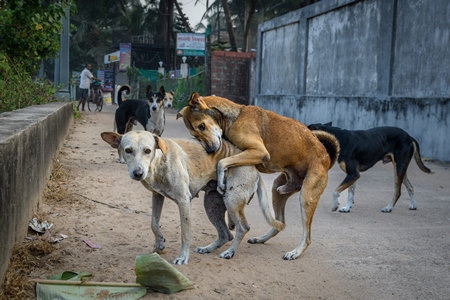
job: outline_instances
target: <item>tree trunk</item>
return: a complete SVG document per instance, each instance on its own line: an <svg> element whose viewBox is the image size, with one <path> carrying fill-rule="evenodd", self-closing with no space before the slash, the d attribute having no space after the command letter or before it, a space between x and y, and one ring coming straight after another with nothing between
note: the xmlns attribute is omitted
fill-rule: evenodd
<svg viewBox="0 0 450 300"><path fill-rule="evenodd" d="M244 39L243 52L247 52L249 49L248 50L249 42L249 35L251 24L252 19L255 11L257 0L246 0L246 17L244 30L243 39Z"/></svg>
<svg viewBox="0 0 450 300"><path fill-rule="evenodd" d="M159 13L157 19L157 23L155 31L155 44L161 45L165 45L165 40L167 33L167 19L166 17L168 13L168 9L167 0L161 0L159 4ZM164 62L167 64L170 62Z"/></svg>
<svg viewBox="0 0 450 300"><path fill-rule="evenodd" d="M231 15L227 0L221 0L221 3L224 9L224 12L226 20L227 29L231 46L231 50L233 51L237 51L237 45L232 22Z"/></svg>
<svg viewBox="0 0 450 300"><path fill-rule="evenodd" d="M168 8L166 18L167 25L166 38L166 65L170 67L170 42L172 34L173 29L172 25L173 13L173 1L175 0L167 0L168 4L167 3ZM176 75L176 64L174 60L173 64L173 68ZM177 56L173 57L176 58L176 57Z"/></svg>

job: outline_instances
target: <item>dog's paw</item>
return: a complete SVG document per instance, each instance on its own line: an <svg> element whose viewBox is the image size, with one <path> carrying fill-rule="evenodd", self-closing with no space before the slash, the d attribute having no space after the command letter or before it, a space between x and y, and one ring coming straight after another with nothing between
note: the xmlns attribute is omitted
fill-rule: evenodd
<svg viewBox="0 0 450 300"><path fill-rule="evenodd" d="M295 250L288 252L283 256L284 261L285 260L294 260L298 258L300 254Z"/></svg>
<svg viewBox="0 0 450 300"><path fill-rule="evenodd" d="M417 207L416 206L410 205L409 208L409 210L417 210Z"/></svg>
<svg viewBox="0 0 450 300"><path fill-rule="evenodd" d="M162 251L166 248L165 247L164 245L155 245L153 248L153 252L156 253L160 254L164 252Z"/></svg>
<svg viewBox="0 0 450 300"><path fill-rule="evenodd" d="M232 250L229 249L223 252L218 256L221 258L230 259L234 256L235 252L236 251Z"/></svg>
<svg viewBox="0 0 450 300"><path fill-rule="evenodd" d="M350 211L350 207L343 207L339 209L339 212L345 213L349 213Z"/></svg>
<svg viewBox="0 0 450 300"><path fill-rule="evenodd" d="M385 213L389 213L392 212L392 208L386 207L382 209L381 212Z"/></svg>
<svg viewBox="0 0 450 300"><path fill-rule="evenodd" d="M212 251L207 247L196 247L194 250L194 252L201 254L209 253Z"/></svg>
<svg viewBox="0 0 450 300"><path fill-rule="evenodd" d="M126 161L123 159L119 159L119 162L122 164L126 164Z"/></svg>
<svg viewBox="0 0 450 300"><path fill-rule="evenodd" d="M254 238L247 239L249 240L247 242L251 244L263 244L265 241L260 240L258 237L254 237Z"/></svg>
<svg viewBox="0 0 450 300"><path fill-rule="evenodd" d="M188 258L184 257L180 257L176 258L173 262L173 264L178 265L187 265L188 263Z"/></svg>

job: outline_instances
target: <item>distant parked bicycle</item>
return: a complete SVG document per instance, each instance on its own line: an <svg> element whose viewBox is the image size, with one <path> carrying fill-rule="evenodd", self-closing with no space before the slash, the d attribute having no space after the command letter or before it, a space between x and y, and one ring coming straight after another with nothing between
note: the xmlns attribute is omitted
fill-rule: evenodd
<svg viewBox="0 0 450 300"><path fill-rule="evenodd" d="M91 88L90 95L88 101L88 107L89 111L101 111L103 107L103 93L101 83L101 81L94 80L92 84L91 83Z"/></svg>

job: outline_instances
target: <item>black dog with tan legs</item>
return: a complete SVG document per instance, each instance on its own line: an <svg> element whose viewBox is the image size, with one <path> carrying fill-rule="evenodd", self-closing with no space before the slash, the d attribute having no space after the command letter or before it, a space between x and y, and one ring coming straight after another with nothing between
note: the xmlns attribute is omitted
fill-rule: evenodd
<svg viewBox="0 0 450 300"><path fill-rule="evenodd" d="M410 207L411 211L417 209L413 188L407 177L407 169L414 154L415 160L420 169L426 173L432 173L432 171L424 165L421 156L418 142L406 132L400 128L396 127L377 127L366 130L347 130L332 126L332 122L324 124L312 124L307 127L312 130L324 131L334 135L340 143L340 153L338 159L339 166L347 175L340 185L336 189L333 193L332 211L337 210L339 205L338 198L341 192L348 188L348 200L346 206L339 209L340 212L349 212L354 202L355 183L360 177L360 173L369 169L375 165L379 161L386 163L392 162L394 166L395 176L395 193L390 203L382 209L382 212L391 212L401 194L401 184L403 183L407 189L411 200Z"/></svg>

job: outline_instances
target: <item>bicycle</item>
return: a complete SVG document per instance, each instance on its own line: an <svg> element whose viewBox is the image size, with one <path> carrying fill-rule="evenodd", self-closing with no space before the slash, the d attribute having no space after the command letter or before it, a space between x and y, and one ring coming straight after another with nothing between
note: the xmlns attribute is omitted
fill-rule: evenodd
<svg viewBox="0 0 450 300"><path fill-rule="evenodd" d="M92 84L91 85L91 92L88 101L88 107L89 111L97 111L101 112L101 111L103 107L103 93L101 83L102 82L94 80Z"/></svg>

